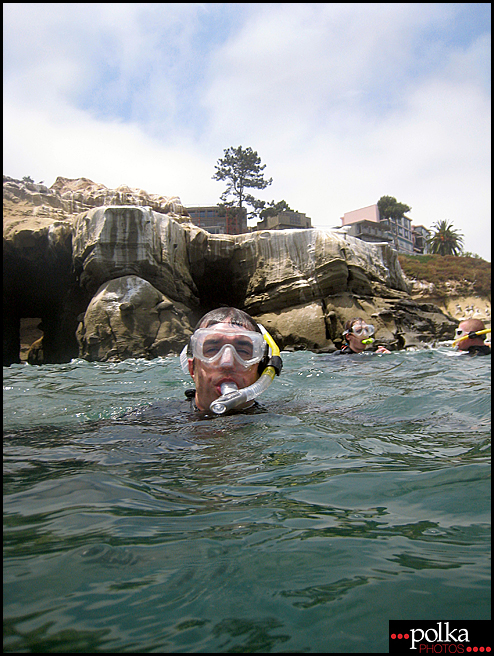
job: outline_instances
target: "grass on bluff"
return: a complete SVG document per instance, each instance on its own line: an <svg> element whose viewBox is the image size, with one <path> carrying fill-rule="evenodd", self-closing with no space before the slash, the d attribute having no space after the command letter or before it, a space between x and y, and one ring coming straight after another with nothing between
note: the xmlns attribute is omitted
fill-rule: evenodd
<svg viewBox="0 0 494 656"><path fill-rule="evenodd" d="M464 285L466 292L482 296L491 296L491 264L481 258L466 256L417 255L398 254L398 259L406 277L433 283L438 291L447 293L448 289L445 284L448 281L455 281Z"/></svg>

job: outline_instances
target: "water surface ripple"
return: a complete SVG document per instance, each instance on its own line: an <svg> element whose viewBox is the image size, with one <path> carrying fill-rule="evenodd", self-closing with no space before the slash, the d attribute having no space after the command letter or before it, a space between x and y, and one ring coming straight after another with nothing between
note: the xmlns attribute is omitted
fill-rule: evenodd
<svg viewBox="0 0 494 656"><path fill-rule="evenodd" d="M490 619L490 358L456 357L451 349L441 348L381 356L337 357L301 352L283 354L283 373L260 399L266 412L201 420L174 409L189 385L175 357L94 364L77 359L66 365L14 365L4 370L4 652L145 652L149 653L232 652L387 653L389 619ZM133 412L153 401L163 401L171 411L148 420Z"/></svg>

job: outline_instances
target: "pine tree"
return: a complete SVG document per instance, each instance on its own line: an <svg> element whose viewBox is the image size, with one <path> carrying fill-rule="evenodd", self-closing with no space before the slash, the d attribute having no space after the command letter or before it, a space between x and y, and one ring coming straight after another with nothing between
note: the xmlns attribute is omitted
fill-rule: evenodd
<svg viewBox="0 0 494 656"><path fill-rule="evenodd" d="M241 210L245 205L250 205L253 209L250 214L255 216L266 204L244 191L249 188L264 189L272 183L272 178L265 180L263 171L266 165L261 165L261 160L257 152L248 147L244 149L240 146L236 148L229 148L224 150L224 158L218 161L213 179L220 181L227 181L226 189L219 198L229 207L236 207Z"/></svg>

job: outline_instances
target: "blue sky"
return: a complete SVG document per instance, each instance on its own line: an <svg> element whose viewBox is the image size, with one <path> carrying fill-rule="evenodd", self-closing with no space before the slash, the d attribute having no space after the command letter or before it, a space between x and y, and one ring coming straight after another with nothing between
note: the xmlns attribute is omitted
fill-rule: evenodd
<svg viewBox="0 0 494 656"><path fill-rule="evenodd" d="M119 3L4 3L4 174L18 179L27 175L50 186L58 176L87 178L111 188L124 184L156 194L179 197L185 206L217 204L225 184L211 179L226 148L241 146L256 150L274 184L254 195L267 201L284 199L293 209L307 213L316 228L340 227L343 213L375 203L386 194L412 207L411 222L429 227L446 218L465 236L464 249L490 260L490 130L491 12L489 3L385 3L371 4L227 3Z"/></svg>

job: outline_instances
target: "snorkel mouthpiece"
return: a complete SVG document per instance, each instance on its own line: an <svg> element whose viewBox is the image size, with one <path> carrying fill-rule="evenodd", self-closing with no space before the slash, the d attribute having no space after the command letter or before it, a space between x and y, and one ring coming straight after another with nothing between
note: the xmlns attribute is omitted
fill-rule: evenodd
<svg viewBox="0 0 494 656"><path fill-rule="evenodd" d="M268 388L276 374L274 367L267 366L258 380L248 387L238 390L223 393L223 384L221 388L223 395L210 404L210 410L216 414L222 414L239 406L253 400Z"/></svg>
<svg viewBox="0 0 494 656"><path fill-rule="evenodd" d="M365 345L370 344L371 344L375 341L374 340L373 338L368 338L361 341L361 343Z"/></svg>
<svg viewBox="0 0 494 656"><path fill-rule="evenodd" d="M220 388L222 396L217 399L210 404L210 409L216 414L224 414L226 411L236 407L242 402L242 395L237 386L233 381L229 381L222 383Z"/></svg>
<svg viewBox="0 0 494 656"><path fill-rule="evenodd" d="M226 381L222 383L220 387L222 396L223 395L225 395L229 393L238 391L238 387L234 381Z"/></svg>
<svg viewBox="0 0 494 656"><path fill-rule="evenodd" d="M227 381L222 383L220 387L222 396L210 404L210 409L216 414L223 414L228 410L239 405L238 399L241 395L236 384L232 381Z"/></svg>

